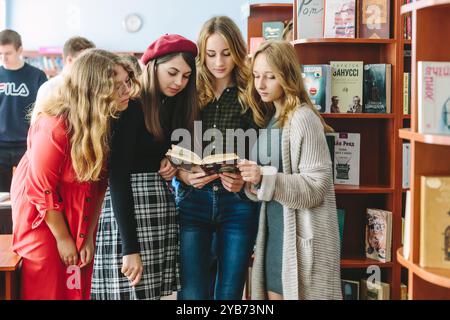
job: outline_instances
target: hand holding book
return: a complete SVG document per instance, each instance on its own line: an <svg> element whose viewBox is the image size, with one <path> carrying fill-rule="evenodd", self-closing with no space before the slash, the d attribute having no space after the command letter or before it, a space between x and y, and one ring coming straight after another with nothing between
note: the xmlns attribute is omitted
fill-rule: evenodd
<svg viewBox="0 0 450 320"><path fill-rule="evenodd" d="M217 154L208 156L203 159L193 152L189 150L173 144L171 148L166 154L166 156L173 165L179 169L192 173L197 172L203 172L207 175L217 174L226 172L237 173L238 171L236 166L239 158L235 153L221 154Z"/></svg>

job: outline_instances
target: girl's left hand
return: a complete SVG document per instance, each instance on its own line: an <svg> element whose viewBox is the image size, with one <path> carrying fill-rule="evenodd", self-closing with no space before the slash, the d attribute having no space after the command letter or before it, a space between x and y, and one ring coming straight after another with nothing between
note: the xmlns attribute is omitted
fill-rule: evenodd
<svg viewBox="0 0 450 320"><path fill-rule="evenodd" d="M80 268L82 268L88 265L92 260L94 256L94 243L93 238L92 236L88 236L79 253L80 259L81 265L80 263Z"/></svg>
<svg viewBox="0 0 450 320"><path fill-rule="evenodd" d="M262 178L261 169L255 162L247 160L244 160L237 165L241 173L242 177L245 182L249 182L255 185L257 185L261 182Z"/></svg>
<svg viewBox="0 0 450 320"><path fill-rule="evenodd" d="M176 175L177 169L176 167L175 169L167 158L163 158L165 159L162 159L160 165L160 169L158 172L164 180L169 181Z"/></svg>
<svg viewBox="0 0 450 320"><path fill-rule="evenodd" d="M219 174L222 184L226 190L230 191L231 192L237 192L241 191L242 188L245 183L245 182L242 178L242 177L239 173L235 173L225 172L220 174Z"/></svg>

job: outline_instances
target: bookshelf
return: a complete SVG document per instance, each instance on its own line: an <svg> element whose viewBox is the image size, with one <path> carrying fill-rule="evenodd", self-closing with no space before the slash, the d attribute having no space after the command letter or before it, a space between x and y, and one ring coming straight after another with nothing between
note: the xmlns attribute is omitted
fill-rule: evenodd
<svg viewBox="0 0 450 320"><path fill-rule="evenodd" d="M402 210L404 195L402 187L402 141L397 132L407 124L411 116L403 115L403 51L409 40L404 39L404 27L400 12L403 0L392 0L390 6L390 39L340 38L297 39L297 6L300 0L296 0L293 7L294 17L294 38L293 45L301 64L328 64L332 61L362 61L366 64L385 63L392 65L391 84L391 114L342 114L326 113L322 114L326 122L334 128L336 132L344 132L361 133L360 186L335 185L337 207L346 210L343 245L341 255L342 278L354 275L356 280L370 276L366 272L369 267L376 266L381 269L381 281L390 284L391 299L400 299L401 266L396 259L395 252L401 247L402 235ZM365 216L367 207L392 211L392 243L391 262L383 263L365 257Z"/></svg>
<svg viewBox="0 0 450 320"><path fill-rule="evenodd" d="M280 21L285 22L293 19L293 3L263 3L259 4L250 4L250 13L248 18L247 33L247 46L250 50L250 39L253 37L262 37L262 23L270 21Z"/></svg>
<svg viewBox="0 0 450 320"><path fill-rule="evenodd" d="M400 12L405 16L410 15L412 19L411 68L411 108L412 114L410 118L411 129L399 129L399 137L411 142L411 198L410 255L408 259L404 258L402 248L397 250L397 259L402 266L408 270L408 294L410 299L450 299L450 270L442 269L423 268L419 266L420 252L420 176L425 175L441 174L450 175L450 136L424 134L418 133L417 61L449 61L450 53L450 44L437 35L450 33L450 22L447 18L450 14L450 0L421 0L401 6Z"/></svg>
<svg viewBox="0 0 450 320"><path fill-rule="evenodd" d="M23 51L22 58L28 63L44 71L48 78L53 77L57 75L62 71L63 65L62 53L62 49L53 49L52 52L30 51ZM133 55L140 59L142 52L115 52L116 54L123 55Z"/></svg>
<svg viewBox="0 0 450 320"><path fill-rule="evenodd" d="M42 53L38 51L23 51L22 58L28 63L44 71L48 78L53 77L60 73L63 67L62 55L60 52L50 53Z"/></svg>

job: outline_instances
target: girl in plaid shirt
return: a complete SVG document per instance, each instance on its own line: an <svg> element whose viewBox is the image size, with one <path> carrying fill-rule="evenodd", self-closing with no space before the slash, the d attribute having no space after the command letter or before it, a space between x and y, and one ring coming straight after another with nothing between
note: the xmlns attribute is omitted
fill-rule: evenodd
<svg viewBox="0 0 450 320"><path fill-rule="evenodd" d="M176 186L176 200L180 214L180 245L181 289L179 299L241 299L248 266L255 240L258 219L257 205L248 200L243 191L244 181L239 173L224 173L207 175L203 172L191 173L179 170ZM213 139L208 148L203 143L204 156L209 155L206 149L212 150L211 154L235 151L242 158L247 157L250 146L246 146L241 154L231 144L236 142L236 136L226 137L226 129L256 129L251 110L245 104L245 92L249 71L246 63L247 49L241 33L236 25L230 18L221 16L208 20L201 30L198 42L199 54L197 61L198 74L197 82L200 104L200 114L203 132L213 129Z"/></svg>

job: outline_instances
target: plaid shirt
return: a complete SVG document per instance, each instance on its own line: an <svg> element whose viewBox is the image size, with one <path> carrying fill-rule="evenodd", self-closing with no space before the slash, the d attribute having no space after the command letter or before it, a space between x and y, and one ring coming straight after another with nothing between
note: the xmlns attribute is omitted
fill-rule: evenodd
<svg viewBox="0 0 450 320"><path fill-rule="evenodd" d="M252 112L250 108L242 115L242 107L238 100L238 89L235 87L230 87L225 89L219 99L215 99L209 103L201 110L201 116L203 133L209 129L216 129L220 131L224 139L223 146L223 150L219 150L221 146L217 143L217 148L213 149L211 153L225 153L229 152L226 146L233 142L230 140L235 137L226 137L226 129L242 129L245 131L249 129L259 130L258 126L254 122ZM249 152L251 145L248 145L248 140L246 143L245 154L241 154L237 149L237 139L234 139L234 152L238 154L241 158L248 158ZM203 141L203 149L212 143L210 141ZM217 142L217 139L213 139L212 141Z"/></svg>

